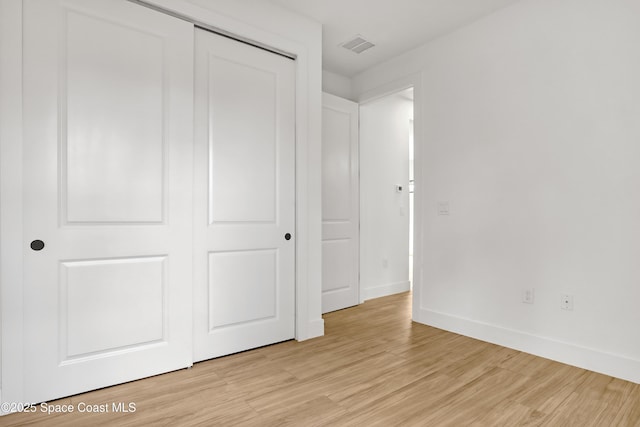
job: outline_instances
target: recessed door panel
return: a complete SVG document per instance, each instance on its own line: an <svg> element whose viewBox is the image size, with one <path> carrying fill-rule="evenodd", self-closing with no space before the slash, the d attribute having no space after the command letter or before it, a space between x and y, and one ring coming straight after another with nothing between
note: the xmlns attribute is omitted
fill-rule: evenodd
<svg viewBox="0 0 640 427"><path fill-rule="evenodd" d="M352 244L351 239L338 239L336 240L327 240L323 241L322 249L323 263L323 292L328 293L348 289L352 284L355 266L352 262Z"/></svg>
<svg viewBox="0 0 640 427"><path fill-rule="evenodd" d="M165 281L167 257L151 257L108 260L74 261L62 262L60 284L62 357L62 363L82 357L90 357L128 348L130 349L155 342L160 342L164 339L166 308L164 304L166 289Z"/></svg>
<svg viewBox="0 0 640 427"><path fill-rule="evenodd" d="M163 38L141 29L74 11L67 11L63 18L64 32L60 57L61 151L63 179L66 184L65 193L66 219L68 223L99 222L160 222L163 218L164 156L165 92L164 78L165 44Z"/></svg>
<svg viewBox="0 0 640 427"><path fill-rule="evenodd" d="M196 30L195 107L195 155L194 208L194 360L203 360L289 339L294 338L295 162L294 111L295 61L205 31Z"/></svg>
<svg viewBox="0 0 640 427"><path fill-rule="evenodd" d="M352 117L349 111L342 111L325 106L323 113L322 180L322 209L323 221L349 221L351 217L351 201L353 197L351 184L353 159L352 158L351 142Z"/></svg>
<svg viewBox="0 0 640 427"><path fill-rule="evenodd" d="M25 367L24 400L32 402L45 401L190 366L192 362L192 185L193 25L123 0L24 0L24 237L24 355Z"/></svg>
<svg viewBox="0 0 640 427"><path fill-rule="evenodd" d="M277 75L274 71L261 69L225 58L211 52L208 59L209 121L210 167L210 222L276 222L277 136L276 122L277 106ZM232 81L242 84L228 85Z"/></svg>
<svg viewBox="0 0 640 427"><path fill-rule="evenodd" d="M209 297L210 331L220 328L272 319L277 315L277 251L273 249L255 251L242 251L222 253L211 253L209 259ZM260 282L260 286L254 285Z"/></svg>

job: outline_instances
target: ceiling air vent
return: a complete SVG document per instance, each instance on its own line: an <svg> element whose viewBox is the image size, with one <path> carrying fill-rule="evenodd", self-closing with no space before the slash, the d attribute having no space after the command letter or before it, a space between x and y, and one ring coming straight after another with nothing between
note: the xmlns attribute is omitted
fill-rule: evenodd
<svg viewBox="0 0 640 427"><path fill-rule="evenodd" d="M374 44L364 39L361 35L357 35L352 39L341 44L340 46L344 47L344 48L356 53L359 54L375 46Z"/></svg>

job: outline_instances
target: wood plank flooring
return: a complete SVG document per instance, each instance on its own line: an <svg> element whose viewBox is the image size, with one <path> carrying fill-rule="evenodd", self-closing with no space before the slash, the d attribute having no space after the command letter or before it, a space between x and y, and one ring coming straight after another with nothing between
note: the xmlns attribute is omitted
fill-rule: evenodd
<svg viewBox="0 0 640 427"><path fill-rule="evenodd" d="M235 426L488 426L640 426L640 385L587 371L415 323L410 322L410 293L405 293L369 301L360 306L325 315L326 336L300 343L291 341L197 364L191 370L183 370L63 399L50 404L110 404L114 402L135 403L135 413L75 413L63 415L15 414L0 418L0 425L93 426L104 425Z"/></svg>

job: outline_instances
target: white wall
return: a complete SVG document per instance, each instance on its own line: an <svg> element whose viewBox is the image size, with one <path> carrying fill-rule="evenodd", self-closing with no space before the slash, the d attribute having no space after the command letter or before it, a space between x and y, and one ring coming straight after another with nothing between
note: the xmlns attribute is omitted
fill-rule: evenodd
<svg viewBox="0 0 640 427"><path fill-rule="evenodd" d="M409 290L409 140L410 122L413 112L413 103L409 100L395 94L360 106L360 276L361 298L365 300ZM396 185L400 185L404 188L401 193L396 191Z"/></svg>
<svg viewBox="0 0 640 427"><path fill-rule="evenodd" d="M352 83L350 78L326 70L322 70L322 91L346 99L352 100Z"/></svg>
<svg viewBox="0 0 640 427"><path fill-rule="evenodd" d="M358 96L416 71L422 74L421 134L415 137L422 150L416 167L422 167L422 180L415 185L422 199L423 243L423 277L415 320L640 383L640 261L640 101L640 24L640 3L636 0L523 0L467 27L354 77L354 92ZM574 311L560 310L560 294L574 294ZM535 304L522 304L522 290L535 287ZM450 216L436 215L437 201L450 202Z"/></svg>

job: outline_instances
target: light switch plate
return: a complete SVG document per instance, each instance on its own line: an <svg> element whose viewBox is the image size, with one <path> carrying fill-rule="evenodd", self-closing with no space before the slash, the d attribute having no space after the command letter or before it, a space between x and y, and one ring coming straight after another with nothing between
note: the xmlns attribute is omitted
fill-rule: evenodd
<svg viewBox="0 0 640 427"><path fill-rule="evenodd" d="M438 207L438 215L449 215L450 211L449 208L449 202L447 201L439 201L438 204L437 209Z"/></svg>

